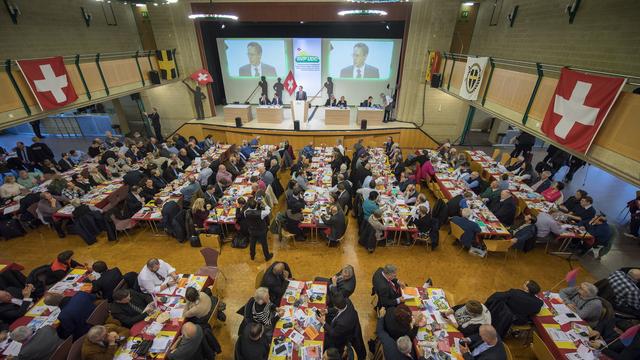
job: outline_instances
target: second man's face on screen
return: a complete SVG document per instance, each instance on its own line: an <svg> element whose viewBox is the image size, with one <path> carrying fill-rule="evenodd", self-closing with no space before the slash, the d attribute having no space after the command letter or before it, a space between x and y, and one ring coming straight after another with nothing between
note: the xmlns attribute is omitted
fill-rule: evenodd
<svg viewBox="0 0 640 360"><path fill-rule="evenodd" d="M251 65L259 65L261 62L261 54L257 48L250 46L247 49L247 53L249 61Z"/></svg>

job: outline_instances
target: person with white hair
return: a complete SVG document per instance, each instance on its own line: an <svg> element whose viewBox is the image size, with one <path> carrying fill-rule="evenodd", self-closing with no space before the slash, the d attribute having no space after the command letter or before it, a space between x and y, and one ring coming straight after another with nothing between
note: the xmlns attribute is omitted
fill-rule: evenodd
<svg viewBox="0 0 640 360"><path fill-rule="evenodd" d="M598 289L594 284L588 282L584 282L577 286L569 287L561 290L559 294L563 302L583 320L589 323L593 327L598 321L602 311L603 306L601 300L597 297Z"/></svg>
<svg viewBox="0 0 640 360"><path fill-rule="evenodd" d="M22 344L17 359L25 360L48 359L53 352L55 351L62 341L58 336L55 328L49 325L47 325L40 328L34 333L31 328L24 326L20 326L11 331L10 338L14 341L18 342Z"/></svg>
<svg viewBox="0 0 640 360"><path fill-rule="evenodd" d="M129 329L112 324L106 324L104 325L96 325L90 328L82 344L81 353L82 360L105 360L113 358L120 342L129 336Z"/></svg>
<svg viewBox="0 0 640 360"><path fill-rule="evenodd" d="M244 308L244 319L239 331L240 335L245 325L252 323L259 323L264 327L264 331L270 336L276 323L280 317L284 315L284 308L278 308L270 299L268 287L260 287L255 290L253 297L249 299Z"/></svg>
<svg viewBox="0 0 640 360"><path fill-rule="evenodd" d="M257 169L257 170L262 181L265 183L266 187L269 187L274 181L274 177L272 173L268 171L266 171L264 164L258 164Z"/></svg>
<svg viewBox="0 0 640 360"><path fill-rule="evenodd" d="M491 325L485 324L480 326L479 330L479 334L463 339L460 343L460 349L465 360L506 360L507 357L504 345L498 336L496 329Z"/></svg>

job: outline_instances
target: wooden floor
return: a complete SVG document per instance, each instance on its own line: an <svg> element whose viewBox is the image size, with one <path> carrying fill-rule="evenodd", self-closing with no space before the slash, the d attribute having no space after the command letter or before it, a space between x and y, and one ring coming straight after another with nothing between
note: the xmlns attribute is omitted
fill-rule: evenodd
<svg viewBox="0 0 640 360"><path fill-rule="evenodd" d="M269 247L275 254L274 261L288 261L295 278L307 280L319 276L331 276L345 264L354 265L357 279L357 289L351 298L360 315L365 341L372 336L375 326L375 319L371 304L371 276L377 268L388 263L397 264L399 278L412 286L421 286L428 277L432 278L435 285L443 288L457 299L477 299L483 301L494 291L520 286L526 279L536 279L544 289L552 286L562 279L570 267L566 261L544 253L544 248L537 248L532 252L510 257L506 262L504 256L492 255L485 259L472 256L452 245L453 239L447 234L448 227L441 229L441 246L434 252L418 246L411 249L403 246L377 249L372 255L357 244L357 222L351 220L345 242L340 248L329 248L322 242L297 243L295 248L282 248L270 236ZM49 228L43 226L24 237L0 242L0 258L10 259L27 267L27 271L37 266L51 261L59 251L73 248L76 260L90 264L96 260L105 260L109 266L117 266L124 272L140 270L149 257L159 257L170 263L181 272L195 272L203 263L199 250L165 236L154 236L149 230L140 229L131 233L131 238L122 237L116 242L108 242L104 234L96 245L88 246L77 236L71 235L61 240ZM222 250L220 265L227 278L223 299L227 305L227 322L217 326L215 332L224 350L222 359L232 359L233 347L241 317L234 312L253 295L256 273L266 265L258 247L257 261L251 261L247 249L234 249L227 245ZM529 349L524 347L516 340L509 340L510 347L516 358L527 359L535 358ZM594 280L583 270L577 280Z"/></svg>

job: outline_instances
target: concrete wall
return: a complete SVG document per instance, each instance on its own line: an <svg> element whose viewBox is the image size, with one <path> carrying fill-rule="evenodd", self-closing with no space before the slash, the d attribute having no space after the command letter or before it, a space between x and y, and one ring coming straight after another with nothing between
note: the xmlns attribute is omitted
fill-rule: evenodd
<svg viewBox="0 0 640 360"><path fill-rule="evenodd" d="M19 8L22 14L18 18L18 24L14 25L11 21L3 2L0 8L0 58L5 59L9 58L15 59L41 57L57 55L67 55L106 52L135 51L141 48L131 6L118 1L100 3L94 0L12 0ZM102 9L103 4L111 19L111 11L108 5L112 5L117 22L116 26L107 25ZM91 27L86 26L81 11L82 6L92 15Z"/></svg>
<svg viewBox="0 0 640 360"><path fill-rule="evenodd" d="M436 140L455 139L461 134L468 109L468 105L458 99L431 88L427 85L425 95L425 75L427 55L428 50L448 51L450 46L460 6L460 1L450 0L422 0L413 3L404 62L400 95L398 99L398 109L397 116L398 120L413 122L419 125L422 124L422 129ZM425 115L423 124L423 106Z"/></svg>
<svg viewBox="0 0 640 360"><path fill-rule="evenodd" d="M493 1L481 1L480 7L469 54L483 55L564 65L635 75L640 74L640 31L638 31L638 17L640 13L640 1L616 0L582 1L573 24L569 24L569 16L563 10L569 1L549 0L504 0L498 26L489 26L493 7ZM515 4L520 6L513 28L509 27L506 17Z"/></svg>

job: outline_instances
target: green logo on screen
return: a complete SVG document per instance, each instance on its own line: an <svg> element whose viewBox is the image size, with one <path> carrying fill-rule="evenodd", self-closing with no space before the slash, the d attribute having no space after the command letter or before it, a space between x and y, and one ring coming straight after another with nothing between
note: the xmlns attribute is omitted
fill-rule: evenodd
<svg viewBox="0 0 640 360"><path fill-rule="evenodd" d="M317 56L311 55L309 54L305 51L299 48L298 49L298 54L295 58L296 63L319 63L321 59Z"/></svg>

